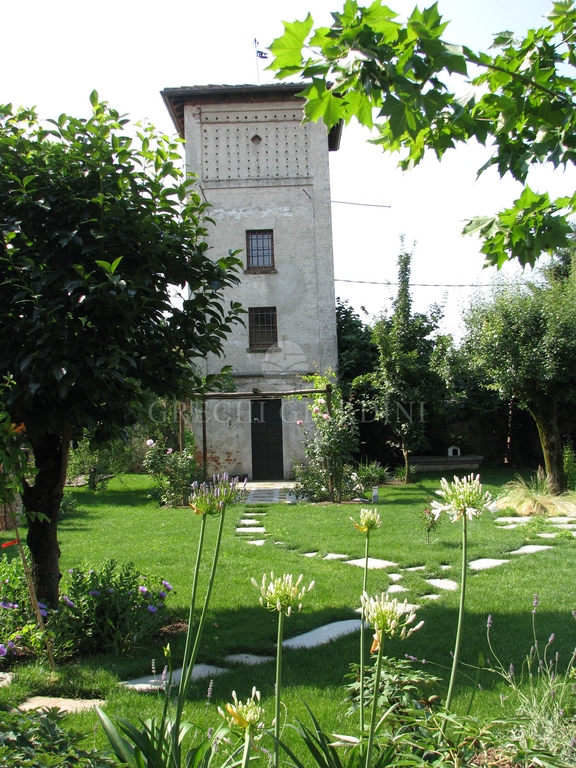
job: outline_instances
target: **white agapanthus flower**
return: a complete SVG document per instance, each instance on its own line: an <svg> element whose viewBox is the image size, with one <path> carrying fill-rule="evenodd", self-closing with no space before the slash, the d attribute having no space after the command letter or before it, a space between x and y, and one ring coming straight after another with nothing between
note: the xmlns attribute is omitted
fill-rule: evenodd
<svg viewBox="0 0 576 768"><path fill-rule="evenodd" d="M261 595L259 601L261 605L269 610L281 612L288 616L292 613L293 609L300 611L302 607L302 600L305 594L311 590L315 584L313 580L308 587L304 586L300 586L303 579L303 574L299 575L298 579L294 582L292 574L285 574L281 577L275 578L273 572L271 572L269 581L266 574L263 574L262 581L260 585L252 577L252 584L260 591Z"/></svg>
<svg viewBox="0 0 576 768"><path fill-rule="evenodd" d="M479 516L485 509L492 512L496 509L494 497L487 491L483 492L479 476L471 474L462 478L454 477L454 481L450 484L445 478L441 478L441 489L435 492L443 498L443 502L433 501L431 505L433 515L438 519L441 513L445 511L449 515L452 522L456 521L464 515L470 520L474 517Z"/></svg>

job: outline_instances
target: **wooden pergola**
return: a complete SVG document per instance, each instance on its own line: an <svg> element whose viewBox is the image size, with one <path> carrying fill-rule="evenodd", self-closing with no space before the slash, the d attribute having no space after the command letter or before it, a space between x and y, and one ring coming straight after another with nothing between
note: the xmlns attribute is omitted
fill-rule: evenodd
<svg viewBox="0 0 576 768"><path fill-rule="evenodd" d="M332 415L332 385L328 384L322 388L288 390L282 391L264 391L254 388L250 391L234 392L218 392L198 393L197 399L202 401L201 419L202 423L202 445L203 467L203 477L207 476L207 434L206 401L216 399L244 400L263 399L281 399L294 396L309 396L315 394L325 394L328 414ZM182 451L184 422L180 408L179 431L180 450Z"/></svg>

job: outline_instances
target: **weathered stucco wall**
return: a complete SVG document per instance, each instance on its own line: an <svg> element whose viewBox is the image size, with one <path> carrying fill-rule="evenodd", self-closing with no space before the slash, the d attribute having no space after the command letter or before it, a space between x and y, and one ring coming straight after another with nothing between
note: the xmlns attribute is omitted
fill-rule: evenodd
<svg viewBox="0 0 576 768"><path fill-rule="evenodd" d="M246 307L276 307L278 348L265 350L250 349L248 318L245 327L237 326L224 345L224 357L208 356L205 372L215 373L224 365L231 365L237 391L280 391L303 388L300 376L337 367L336 326L332 246L328 138L323 124L302 124L301 99L274 96L274 85L264 90L244 99L234 94L229 102L216 88L214 100L205 94L196 104L192 95L184 109L187 168L198 175L201 192L212 206L210 213L216 224L209 231L210 254L215 259L237 249L246 269L246 230L274 230L274 271L242 273L241 285L227 292L225 301L236 300ZM207 426L210 470L225 470L252 475L251 420L249 401L211 401L212 412ZM282 438L284 477L291 477L292 458L302 458L302 431L295 420L306 418L306 405L300 401L298 415L294 415L293 400L282 409Z"/></svg>

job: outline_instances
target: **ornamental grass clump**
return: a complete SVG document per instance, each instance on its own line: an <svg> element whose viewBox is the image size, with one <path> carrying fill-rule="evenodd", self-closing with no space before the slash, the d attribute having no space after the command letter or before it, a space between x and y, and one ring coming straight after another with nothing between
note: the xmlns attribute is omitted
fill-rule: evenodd
<svg viewBox="0 0 576 768"><path fill-rule="evenodd" d="M453 523L462 520L462 557L461 580L459 612L457 630L449 688L446 700L446 709L450 709L453 695L459 659L464 614L467 560L467 521L479 516L484 510L495 511L495 501L489 492L484 492L478 475L471 474L462 478L454 477L454 481L450 484L445 478L441 478L441 489L435 492L442 498L444 502L433 501L431 506L437 519L445 511Z"/></svg>
<svg viewBox="0 0 576 768"><path fill-rule="evenodd" d="M501 510L511 507L519 516L536 516L555 515L559 516L576 515L576 493L572 491L558 495L552 493L549 481L544 470L540 467L536 474L527 481L518 474L514 480L506 483L496 501L497 508Z"/></svg>
<svg viewBox="0 0 576 768"><path fill-rule="evenodd" d="M281 680L282 664L282 648L284 616L289 617L294 609L300 611L302 607L302 601L306 593L311 591L314 586L314 580L307 586L301 586L304 577L301 573L295 582L291 574L285 574L281 577L275 577L272 571L269 579L264 573L260 586L253 577L251 582L260 592L259 603L268 610L278 612L275 700L274 737L275 741L274 762L274 768L279 768L280 728Z"/></svg>

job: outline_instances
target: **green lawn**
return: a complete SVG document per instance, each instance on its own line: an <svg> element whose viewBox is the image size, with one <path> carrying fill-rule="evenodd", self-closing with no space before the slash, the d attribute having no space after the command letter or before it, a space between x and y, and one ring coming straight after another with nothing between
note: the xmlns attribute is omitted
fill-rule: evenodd
<svg viewBox="0 0 576 768"><path fill-rule="evenodd" d="M351 523L362 505L280 504L249 509L243 504L228 509L216 583L199 661L229 667L225 655L240 652L274 655L277 617L261 608L251 578L261 579L263 572L304 574L305 583L316 581L302 611L285 621L285 637L293 636L334 620L357 618L363 569L324 558L329 552L363 558L365 538ZM534 593L539 595L537 627L541 645L555 632L554 651L567 663L576 641L576 625L570 612L576 607L576 548L571 539L544 540L520 527L512 530L498 529L489 513L469 524L469 559L492 557L510 559L506 565L469 575L462 655L463 662L474 665L482 653L487 658L486 625L488 613L492 616L492 638L495 649L506 668L511 662L519 669L532 644L532 607ZM62 573L86 560L94 567L112 557L120 562L133 561L141 570L168 580L174 587L169 606L174 619L186 619L200 519L187 509L161 509L147 498L148 478L132 475L112 481L104 494L81 488L73 490L79 508L62 519L60 529ZM432 588L424 579L445 577L459 581L461 528L444 518L428 544L418 517L438 489L440 474L418 476L414 485L381 487L378 509L384 525L371 534L371 556L398 563L389 569L369 571L368 591L373 594L386 590L392 582L387 573L402 573L401 584L410 590L397 596L421 605L417 616L426 622L406 643L390 642L385 651L391 656L408 654L427 660L426 669L445 678L438 692L445 696L456 627L459 594ZM160 705L156 695L134 693L117 687L117 680L148 674L154 657L157 669L162 669L165 638L125 657L101 656L83 660L60 673L59 682L51 687L46 673L34 666L18 671L15 684L0 690L0 706L13 706L26 695L43 692L88 693L107 697L107 713L135 717L153 713ZM304 713L304 701L335 731L354 730L344 713L342 684L350 662L358 662L358 634L309 650L285 651L283 682L290 720ZM233 689L244 700L256 685L270 714L273 710L274 663L254 667L238 666L214 680L212 703L206 705L207 680L194 685L188 715L202 726L217 724L216 705L229 701ZM473 713L490 719L498 714L503 686L485 671L479 679L460 677L453 708L465 712L472 693L476 689ZM265 512L266 544L257 548L235 532L239 519L255 511ZM512 473L486 470L481 477L486 487L496 492ZM506 553L528 542L551 544L549 551L512 557ZM91 713L70 717L72 724L92 733L96 718ZM176 664L183 650L183 634L168 636ZM207 546L215 537L216 521L208 520ZM440 595L437 600L421 599L432 592ZM106 744L102 733L95 735L97 744ZM401 570L424 565L424 571ZM0 533L0 542L11 537Z"/></svg>

